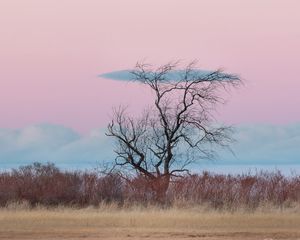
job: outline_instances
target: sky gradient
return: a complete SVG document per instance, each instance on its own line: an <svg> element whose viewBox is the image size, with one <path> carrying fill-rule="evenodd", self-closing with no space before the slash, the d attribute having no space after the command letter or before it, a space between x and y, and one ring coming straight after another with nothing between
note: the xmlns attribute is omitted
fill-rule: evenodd
<svg viewBox="0 0 300 240"><path fill-rule="evenodd" d="M106 126L112 106L121 103L126 103L139 110L151 99L139 86L102 79L97 77L101 73L131 68L135 65L136 61L145 59L149 62L158 65L174 59L182 59L186 61L198 59L202 69L224 68L228 71L240 74L247 84L244 88L233 94L227 106L220 111L219 120L231 123L248 123L259 122L279 124L291 123L300 121L299 105L300 73L300 27L300 2L296 0L226 0L190 0L186 1L160 0L92 0L84 1L62 0L57 1L49 0L0 0L0 7L0 116L0 128L20 128L33 124L45 123L60 124L74 129L82 133L88 133L91 129Z"/></svg>
<svg viewBox="0 0 300 240"><path fill-rule="evenodd" d="M219 121L239 126L236 135L241 144L236 146L237 159L227 154L222 154L222 160L228 164L299 164L300 99L299 95L300 83L300 0L112 0L0 0L0 167L7 167L35 161L53 161L62 164L91 166L101 159L113 159L111 146L103 134L112 113L112 107L121 104L129 105L133 111L138 112L151 101L151 96L146 88L136 83L110 80L99 76L103 74L133 68L136 62L141 60L157 65L180 59L184 64L197 58L200 69L209 70L223 68L226 72L239 74L245 83L243 87L229 95L229 101L224 107L220 108L216 117Z"/></svg>

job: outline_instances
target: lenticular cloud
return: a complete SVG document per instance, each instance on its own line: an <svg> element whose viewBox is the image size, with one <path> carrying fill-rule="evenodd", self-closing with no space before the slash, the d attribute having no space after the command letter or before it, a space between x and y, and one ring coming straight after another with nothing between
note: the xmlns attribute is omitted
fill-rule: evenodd
<svg viewBox="0 0 300 240"><path fill-rule="evenodd" d="M99 77L107 79L123 81L134 81L135 79L134 75L132 73L133 70L121 70L119 71L115 71L107 73L101 74L100 73ZM185 71L177 70L173 70L175 71L171 71L165 75L165 79L168 81L180 81L185 73ZM190 73L191 77L192 75L196 75L199 77L204 77L211 73L212 73L212 71L202 70L195 70ZM150 71L146 73L150 76L148 77L153 77L154 75L154 73Z"/></svg>

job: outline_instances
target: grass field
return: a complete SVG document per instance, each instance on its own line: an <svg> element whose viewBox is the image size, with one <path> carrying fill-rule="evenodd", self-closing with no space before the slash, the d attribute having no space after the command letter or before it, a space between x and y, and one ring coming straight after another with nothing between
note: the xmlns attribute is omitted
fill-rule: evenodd
<svg viewBox="0 0 300 240"><path fill-rule="evenodd" d="M299 212L277 211L262 213L264 212L248 213L239 212L233 213L223 213L212 211L205 211L197 209L177 209L161 210L153 208L147 209L138 209L120 210L113 208L103 208L95 209L89 208L80 210L59 208L51 210L41 209L32 210L20 209L4 209L0 210L0 239L48 239L112 239L110 240L124 239L209 239L300 239L300 217Z"/></svg>

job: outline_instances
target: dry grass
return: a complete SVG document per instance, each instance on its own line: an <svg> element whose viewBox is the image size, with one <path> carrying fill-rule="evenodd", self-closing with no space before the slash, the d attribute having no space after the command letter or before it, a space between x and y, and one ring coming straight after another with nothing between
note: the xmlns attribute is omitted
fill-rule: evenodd
<svg viewBox="0 0 300 240"><path fill-rule="evenodd" d="M226 212L209 211L204 208L184 209L175 209L161 210L153 207L145 209L136 207L128 209L119 209L113 205L96 208L75 209L65 208L57 208L50 210L43 208L28 209L12 206L0 210L0 239L94 239L194 239L286 239L300 239L300 216L298 210L288 211L275 210L266 212L258 211L253 213L239 212L232 213Z"/></svg>
<svg viewBox="0 0 300 240"><path fill-rule="evenodd" d="M283 176L280 172L268 173L261 172L254 175L248 174L234 176L213 174L205 172L199 175L185 176L171 184L167 194L166 205L169 209L163 209L151 206L155 201L155 195L145 178L138 176L127 181L114 174L103 176L93 172L63 172L51 164L43 165L37 163L7 172L0 173L0 229L0 239L125 239L236 239L300 239L300 176L296 175L291 177ZM97 206L97 208L83 208L87 206ZM136 204L143 206L149 207L137 207ZM66 207L54 207L62 205Z"/></svg>

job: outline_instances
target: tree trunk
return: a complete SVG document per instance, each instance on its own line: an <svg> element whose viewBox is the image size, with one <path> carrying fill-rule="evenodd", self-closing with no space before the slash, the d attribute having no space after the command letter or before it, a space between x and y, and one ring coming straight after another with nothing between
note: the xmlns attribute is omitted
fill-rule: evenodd
<svg viewBox="0 0 300 240"><path fill-rule="evenodd" d="M170 181L170 176L168 175L164 176L162 176L158 177L153 181L152 188L155 194L155 199L158 203L163 204L167 203L166 202L167 191L169 187Z"/></svg>

